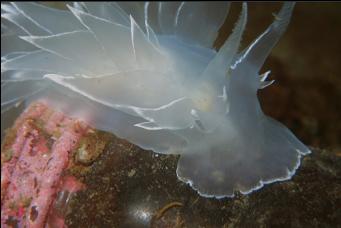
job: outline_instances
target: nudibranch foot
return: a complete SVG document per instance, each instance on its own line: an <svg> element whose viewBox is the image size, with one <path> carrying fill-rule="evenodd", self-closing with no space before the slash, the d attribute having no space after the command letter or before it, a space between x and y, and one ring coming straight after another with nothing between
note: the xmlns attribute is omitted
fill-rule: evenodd
<svg viewBox="0 0 341 228"><path fill-rule="evenodd" d="M179 179L187 183L201 195L207 197L213 197L218 198L233 197L237 191L243 194L248 194L266 184L290 179L295 173L300 164L300 156L309 154L310 150L304 145L283 125L269 117L264 117L259 127L251 128L243 132L241 129L238 134L231 134L227 132L232 130L227 128L217 131L202 142L197 142L195 147L191 148L180 157L177 168L177 175ZM237 132L234 128L233 132Z"/></svg>

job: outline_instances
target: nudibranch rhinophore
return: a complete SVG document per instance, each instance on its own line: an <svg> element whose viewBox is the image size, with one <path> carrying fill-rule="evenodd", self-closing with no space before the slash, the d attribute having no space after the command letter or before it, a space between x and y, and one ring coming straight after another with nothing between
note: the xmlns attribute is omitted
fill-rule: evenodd
<svg viewBox="0 0 341 228"><path fill-rule="evenodd" d="M239 19L225 44L217 52L213 47L218 31L225 20L230 6L228 2L158 2L144 3L122 2L78 2L67 6L69 10L57 10L40 4L24 2L1 3L1 73L1 105L2 117L8 114L7 110L19 102L45 99L68 115L84 119L97 128L109 131L145 149L164 154L180 154L176 175L180 180L187 183L201 195L207 197L233 197L236 191L246 195L268 183L290 179L299 166L301 156L310 153L309 149L303 144L283 125L262 112L257 96L257 90L264 88L274 82L265 80L270 72L259 74L260 68L289 23L294 3L284 3L272 24L253 42L243 52L238 50L247 19L247 4L243 3Z"/></svg>

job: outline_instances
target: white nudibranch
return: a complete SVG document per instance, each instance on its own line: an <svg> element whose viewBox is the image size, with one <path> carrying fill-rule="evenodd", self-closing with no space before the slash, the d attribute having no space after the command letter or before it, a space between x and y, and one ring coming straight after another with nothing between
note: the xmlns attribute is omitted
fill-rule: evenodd
<svg viewBox="0 0 341 228"><path fill-rule="evenodd" d="M36 3L16 2L1 4L1 103L2 119L10 108L19 102L31 102L38 99L44 99L52 105L69 115L84 119L97 128L108 131L141 147L159 153L180 155L177 170L178 179L187 183L201 195L207 197L233 197L236 191L246 195L268 183L290 179L300 164L300 157L311 152L287 128L262 112L257 96L257 90L272 84L266 78L269 72L259 75L260 68L289 23L294 3L285 3L270 26L242 52L238 51L247 18L247 4L243 3L239 19L225 44L217 52L213 47L218 31L226 18L230 4L225 2L159 2L143 3L121 2L79 2L67 6L69 10L58 10Z"/></svg>

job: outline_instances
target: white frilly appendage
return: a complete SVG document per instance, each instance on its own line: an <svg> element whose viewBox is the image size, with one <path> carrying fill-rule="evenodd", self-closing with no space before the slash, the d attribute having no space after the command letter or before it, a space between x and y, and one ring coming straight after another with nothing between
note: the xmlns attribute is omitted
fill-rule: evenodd
<svg viewBox="0 0 341 228"><path fill-rule="evenodd" d="M243 3L240 16L231 35L218 52L212 48L220 28L227 16L230 4L225 2L154 2L148 3L118 2L77 2L68 6L68 11L49 8L41 4L25 2L1 3L1 103L2 121L18 103L42 99L69 115L84 119L97 128L109 131L145 149L150 149L157 153L180 154L177 170L178 179L190 184L200 195L208 197L232 197L236 191L246 194L258 189L267 183L290 179L300 165L300 157L311 152L285 126L263 114L257 98L257 90L271 85L274 81L265 81L270 71L259 75L260 68L289 23L294 3L285 3L272 24L244 51L238 52L247 19L247 4Z"/></svg>

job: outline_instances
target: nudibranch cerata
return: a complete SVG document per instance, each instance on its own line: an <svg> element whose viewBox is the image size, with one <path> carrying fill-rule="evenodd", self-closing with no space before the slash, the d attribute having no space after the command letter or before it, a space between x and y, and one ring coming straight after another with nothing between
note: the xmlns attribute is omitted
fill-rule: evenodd
<svg viewBox="0 0 341 228"><path fill-rule="evenodd" d="M1 73L1 103L2 117L14 105L21 101L29 102L43 98L69 115L84 119L97 128L109 131L145 149L164 154L180 154L176 173L179 179L187 183L202 196L220 198L234 196L235 191L246 195L267 183L290 179L300 164L300 157L311 152L285 126L263 113L257 97L257 92L274 82L265 80L270 72L260 74L260 69L272 49L287 28L295 3L284 3L272 24L253 42L244 51L238 51L247 19L247 4L243 3L239 18L228 39L218 51L213 48L213 44L229 10L230 2L158 2L144 3L122 2L78 2L67 6L69 10L57 10L41 4L25 2L1 3Z"/></svg>

